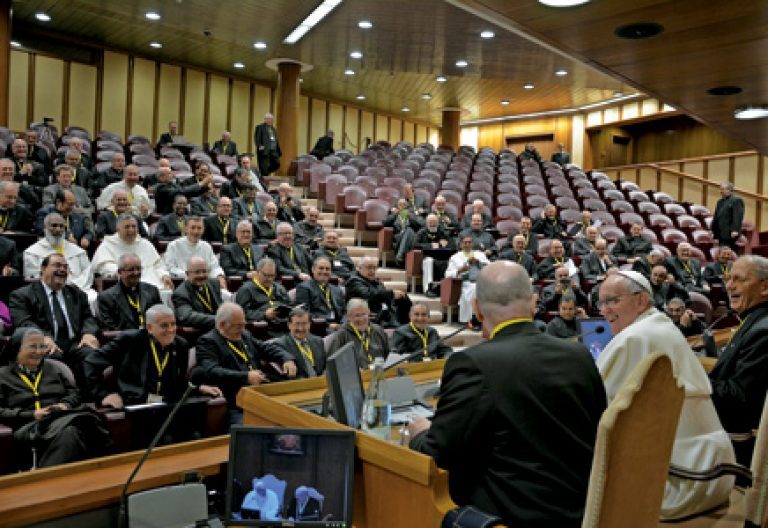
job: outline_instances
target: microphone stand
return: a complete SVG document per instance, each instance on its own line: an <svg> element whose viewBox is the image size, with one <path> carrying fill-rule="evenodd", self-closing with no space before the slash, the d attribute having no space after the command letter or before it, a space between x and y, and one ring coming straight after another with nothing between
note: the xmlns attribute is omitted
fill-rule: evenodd
<svg viewBox="0 0 768 528"><path fill-rule="evenodd" d="M384 369L385 372L388 371L397 366L410 361L423 355L424 351L422 350L418 350L398 360L385 368ZM460 333L467 329L466 325L462 327L451 333L443 338L441 338L435 343L443 342L448 339Z"/></svg>
<svg viewBox="0 0 768 528"><path fill-rule="evenodd" d="M120 494L120 500L118 524L118 528L124 528L127 520L127 492L130 485L141 468L169 426L178 411L188 398L192 391L198 388L189 382L181 397L174 406L166 419L158 431L126 482Z"/></svg>

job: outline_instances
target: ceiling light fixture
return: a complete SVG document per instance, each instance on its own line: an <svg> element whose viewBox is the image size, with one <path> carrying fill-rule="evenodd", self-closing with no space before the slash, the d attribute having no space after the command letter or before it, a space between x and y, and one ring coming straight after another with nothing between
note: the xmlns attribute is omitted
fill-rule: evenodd
<svg viewBox="0 0 768 528"><path fill-rule="evenodd" d="M12 41L14 40L10 41L10 45L13 47L21 47L21 43L17 42L19 41Z"/></svg>
<svg viewBox="0 0 768 528"><path fill-rule="evenodd" d="M286 44L294 44L300 40L307 32L315 26L333 10L337 6L341 3L342 0L325 0L320 4L282 41Z"/></svg>
<svg viewBox="0 0 768 528"><path fill-rule="evenodd" d="M234 68L241 69L245 68L245 65L241 62L235 62L233 65Z"/></svg>
<svg viewBox="0 0 768 528"><path fill-rule="evenodd" d="M527 83L523 85L523 88L527 90L531 90L535 88L535 85L532 83Z"/></svg>
<svg viewBox="0 0 768 528"><path fill-rule="evenodd" d="M36 19L42 22L48 22L51 20L51 16L46 13L42 12L39 12L35 14Z"/></svg>
<svg viewBox="0 0 768 528"><path fill-rule="evenodd" d="M363 56L362 52L358 51L353 51L350 53L350 57L354 59L361 59Z"/></svg>
<svg viewBox="0 0 768 528"><path fill-rule="evenodd" d="M468 66L468 62L465 60L460 60L456 61L455 65L460 68L464 68Z"/></svg>
<svg viewBox="0 0 768 528"><path fill-rule="evenodd" d="M558 76L563 77L561 76L566 76L568 75L568 71L564 69L559 69L555 71L555 75Z"/></svg>
<svg viewBox="0 0 768 528"><path fill-rule="evenodd" d="M660 24L652 22L641 22L639 23L633 23L618 27L614 31L614 35L619 38L631 40L639 40L654 37L664 32L664 27Z"/></svg>
<svg viewBox="0 0 768 528"><path fill-rule="evenodd" d="M258 41L253 44L253 47L256 49L262 50L267 48L267 44L265 42L261 41Z"/></svg>
<svg viewBox="0 0 768 528"><path fill-rule="evenodd" d="M354 70L350 69L346 69L344 72L344 74L350 76L355 75L355 74Z"/></svg>
<svg viewBox="0 0 768 528"><path fill-rule="evenodd" d="M735 95L742 92L743 90L741 87L737 86L723 85L725 86L721 86L713 87L707 90L707 93L711 95L724 96Z"/></svg>
<svg viewBox="0 0 768 528"><path fill-rule="evenodd" d="M447 78L446 77L442 75L438 75L435 80L436 80L436 82L442 83L447 82Z"/></svg>
<svg viewBox="0 0 768 528"><path fill-rule="evenodd" d="M150 11L145 13L145 17L150 20L153 21L157 21L161 19L161 16L156 12Z"/></svg>
<svg viewBox="0 0 768 528"><path fill-rule="evenodd" d="M589 2L591 0L538 0L542 4L551 7L571 7L581 5Z"/></svg>
<svg viewBox="0 0 768 528"><path fill-rule="evenodd" d="M357 100L365 100L366 98L366 96L362 94L358 95L356 97Z"/></svg>
<svg viewBox="0 0 768 528"><path fill-rule="evenodd" d="M358 27L362 29L369 29L373 27L373 23L367 20L362 20L358 22Z"/></svg>
<svg viewBox="0 0 768 528"><path fill-rule="evenodd" d="M404 107L400 110L403 112L410 112L410 108L406 107Z"/></svg>
<svg viewBox="0 0 768 528"><path fill-rule="evenodd" d="M429 93L425 93L421 94L421 99L424 100L430 100L432 99L432 95Z"/></svg>
<svg viewBox="0 0 768 528"><path fill-rule="evenodd" d="M734 118L741 120L748 120L764 118L768 117L768 105L752 105L747 107L737 108L734 112Z"/></svg>
<svg viewBox="0 0 768 528"><path fill-rule="evenodd" d="M153 48L158 49L162 48L164 46L160 43L155 41L152 42L148 45Z"/></svg>
<svg viewBox="0 0 768 528"><path fill-rule="evenodd" d="M489 39L494 38L495 34L493 31L487 30L485 30L480 33L480 37L484 39Z"/></svg>
<svg viewBox="0 0 768 528"><path fill-rule="evenodd" d="M510 104L510 100L506 99L504 99L500 101L500 104L505 106Z"/></svg>

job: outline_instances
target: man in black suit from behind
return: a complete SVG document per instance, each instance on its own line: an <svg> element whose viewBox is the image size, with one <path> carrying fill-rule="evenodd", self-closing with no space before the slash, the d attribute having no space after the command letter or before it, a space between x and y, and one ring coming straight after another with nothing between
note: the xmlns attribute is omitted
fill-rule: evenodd
<svg viewBox="0 0 768 528"><path fill-rule="evenodd" d="M107 330L124 330L145 328L146 323L146 313L149 308L162 302L158 288L153 285L140 281L142 270L142 264L140 258L132 253L125 253L118 258L118 280L116 284L98 294L98 320L101 328Z"/></svg>
<svg viewBox="0 0 768 528"><path fill-rule="evenodd" d="M309 313L302 308L296 307L291 310L288 317L289 334L277 338L272 341L293 358L297 366L297 378L308 378L322 375L325 371L326 361L326 355L323 340L309 332L311 323Z"/></svg>
<svg viewBox="0 0 768 528"><path fill-rule="evenodd" d="M204 331L213 330L215 314L218 308L222 304L221 285L219 280L209 278L209 271L207 261L201 257L194 256L189 258L186 273L186 280L173 291L172 300L177 320L180 325L192 327Z"/></svg>
<svg viewBox="0 0 768 528"><path fill-rule="evenodd" d="M318 160L322 160L325 157L334 153L334 149L333 145L334 141L334 133L332 130L328 130L326 134L318 139L310 154L315 156Z"/></svg>
<svg viewBox="0 0 768 528"><path fill-rule="evenodd" d="M242 220L238 222L236 232L236 241L230 244L223 246L219 258L219 262L227 277L237 276L242 277L244 281L251 279L256 275L256 265L263 256L263 251L261 247L253 243L253 225L251 221L247 220Z"/></svg>
<svg viewBox="0 0 768 528"><path fill-rule="evenodd" d="M46 343L50 347L49 355L56 359L63 359L72 369L78 379L82 378L82 365L85 358L100 346L96 336L99 326L91 311L86 294L75 286L66 284L68 276L68 267L66 259L57 252L43 259L41 267L41 280L11 293L9 305L13 321L16 327L35 327L46 333Z"/></svg>
<svg viewBox="0 0 768 528"><path fill-rule="evenodd" d="M224 131L222 134L221 139L214 142L214 146L211 150L216 153L228 156L232 156L237 157L238 153L237 144L231 140L231 133L228 131Z"/></svg>
<svg viewBox="0 0 768 528"><path fill-rule="evenodd" d="M330 329L335 330L340 326L345 314L345 302L344 295L339 287L328 282L331 276L331 262L326 257L320 257L312 264L312 272L313 278L297 285L295 301L296 305L303 305L313 319L322 319L327 322Z"/></svg>
<svg viewBox="0 0 768 528"><path fill-rule="evenodd" d="M408 427L411 448L434 457L438 466L448 470L450 496L460 506L471 505L501 518L503 523L510 526L575 528L581 526L598 423L607 403L605 389L592 357L583 345L542 334L531 321L531 282L523 268L513 262L499 261L486 266L479 274L474 309L488 341L451 355L446 363L441 383L441 396L433 419L415 418Z"/></svg>
<svg viewBox="0 0 768 528"><path fill-rule="evenodd" d="M120 409L127 405L178 401L185 390L189 353L189 346L186 340L176 335L176 322L172 309L159 303L148 310L146 328L125 331L88 357L85 364L87 391L95 402L102 406ZM216 387L201 384L198 388L199 393L216 397L222 396L221 391ZM110 366L114 369L109 381L104 379L103 371Z"/></svg>
<svg viewBox="0 0 768 528"><path fill-rule="evenodd" d="M711 226L714 239L718 240L721 246L726 245L735 250L737 249L736 243L741 235L744 212L744 203L742 199L733 194L734 185L730 182L725 182L720 185L721 197L717 203Z"/></svg>

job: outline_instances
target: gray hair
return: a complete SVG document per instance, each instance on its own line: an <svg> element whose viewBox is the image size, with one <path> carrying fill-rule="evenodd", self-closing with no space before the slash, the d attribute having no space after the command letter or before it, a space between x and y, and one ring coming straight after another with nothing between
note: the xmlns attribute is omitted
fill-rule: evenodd
<svg viewBox="0 0 768 528"><path fill-rule="evenodd" d="M237 229L238 230L243 226L247 226L253 228L253 225L251 221L249 220L242 220L238 222L236 230Z"/></svg>
<svg viewBox="0 0 768 528"><path fill-rule="evenodd" d="M522 266L509 261L499 261L486 267L479 273L476 285L476 300L484 311L488 305L496 305L502 307L519 304L529 307L532 290L530 277Z"/></svg>
<svg viewBox="0 0 768 528"><path fill-rule="evenodd" d="M274 260L268 257L265 257L258 261L258 262L256 266L256 270L260 272L263 271L264 268L269 265L276 266L276 264Z"/></svg>
<svg viewBox="0 0 768 528"><path fill-rule="evenodd" d="M667 302L667 307L678 306L685 306L685 302L680 298L678 297L674 297Z"/></svg>
<svg viewBox="0 0 768 528"><path fill-rule="evenodd" d="M302 307L293 307L289 313L288 318L288 322L290 322L296 317L310 316L310 313Z"/></svg>
<svg viewBox="0 0 768 528"><path fill-rule="evenodd" d="M224 302L218 309L215 316L215 324L217 327L223 322L228 322L233 315L238 312L244 312L241 306L237 304L230 302Z"/></svg>
<svg viewBox="0 0 768 528"><path fill-rule="evenodd" d="M738 258L736 262L740 261L744 261L750 266L750 272L754 273L754 274L758 280L768 280L768 258L753 254L745 255Z"/></svg>
<svg viewBox="0 0 768 528"><path fill-rule="evenodd" d="M117 225L119 225L124 222L130 220L137 222L137 228L138 226L138 222L133 214L134 213L125 212L120 214L117 218Z"/></svg>
<svg viewBox="0 0 768 528"><path fill-rule="evenodd" d="M145 315L147 324L156 324L159 317L166 316L173 316L175 320L175 314L173 310L169 307L161 303L152 306L147 310Z"/></svg>
<svg viewBox="0 0 768 528"><path fill-rule="evenodd" d="M730 191L733 191L734 189L734 184L731 182L730 181L726 181L726 182L721 183L721 187L723 187Z"/></svg>
<svg viewBox="0 0 768 528"><path fill-rule="evenodd" d="M653 250L649 252L649 256L658 257L664 257L664 254L661 250L657 249L653 249Z"/></svg>
<svg viewBox="0 0 768 528"><path fill-rule="evenodd" d="M282 222L277 226L276 231L276 235L288 233L287 232L286 227L289 228L291 233L293 233L293 227L291 223L287 222ZM283 233L280 232L282 231Z"/></svg>
<svg viewBox="0 0 768 528"><path fill-rule="evenodd" d="M365 299L357 298L351 298L347 303L346 307L347 313L348 313L354 309L361 307L364 307L369 310L370 309L368 303Z"/></svg>
<svg viewBox="0 0 768 528"><path fill-rule="evenodd" d="M191 216L186 216L184 224L185 228L190 222L195 221L204 222L202 217L198 216L193 216L189 215Z"/></svg>
<svg viewBox="0 0 768 528"><path fill-rule="evenodd" d="M141 262L140 258L137 254L130 252L119 255L117 260L118 270L124 269L125 265L125 261L131 258L137 259Z"/></svg>
<svg viewBox="0 0 768 528"><path fill-rule="evenodd" d="M7 188L10 188L15 189L18 193L19 187L19 182L9 181L2 180L4 181L0 181L0 192L4 192Z"/></svg>
<svg viewBox="0 0 768 528"><path fill-rule="evenodd" d="M50 222L57 218L61 219L63 222L63 217L60 213L56 212L52 212L45 216L44 223L45 227L49 226Z"/></svg>

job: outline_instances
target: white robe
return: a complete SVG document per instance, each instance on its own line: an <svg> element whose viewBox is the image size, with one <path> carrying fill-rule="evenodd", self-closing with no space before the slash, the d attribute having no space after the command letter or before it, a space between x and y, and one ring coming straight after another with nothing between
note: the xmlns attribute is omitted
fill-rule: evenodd
<svg viewBox="0 0 768 528"><path fill-rule="evenodd" d="M704 369L696 357L682 334L665 314L652 307L611 340L598 358L597 365L605 384L609 401L615 397L631 372L642 359L655 351L666 353L672 362L673 372L685 389L685 396L672 452L671 463L695 471L703 471L722 463L735 463L735 458L731 442L720 422L711 399L711 385ZM668 476L661 512L662 518L673 519L688 516L716 507L726 501L734 484L734 477L726 476L713 481L699 482Z"/></svg>
<svg viewBox="0 0 768 528"><path fill-rule="evenodd" d="M186 275L187 264L190 257L195 256L202 257L208 264L210 278L216 278L224 274L217 258L210 244L202 239L193 245L186 236L170 242L163 256L166 267L173 278L184 278Z"/></svg>
<svg viewBox="0 0 768 528"><path fill-rule="evenodd" d="M85 250L68 241L64 240L64 256L68 265L68 278L67 283L75 286L88 295L89 303L94 304L98 294L92 289L93 279L92 267ZM24 269L23 273L25 278L40 279L41 265L44 258L57 252L47 239L43 238L26 249L23 254Z"/></svg>
<svg viewBox="0 0 768 528"><path fill-rule="evenodd" d="M475 297L476 283L465 279L462 283L462 290L459 302L459 312L458 321L464 323L469 322L472 317L473 310L472 307L472 301ZM459 270L468 262L468 258L461 250L449 258L448 266L445 275L446 277L455 278L459 277ZM473 250L470 255L479 261L484 266L490 263L483 251Z"/></svg>
<svg viewBox="0 0 768 528"><path fill-rule="evenodd" d="M270 489L266 489L266 495L262 497L257 494L254 490L249 491L244 498L242 505L242 509L259 510L261 520L279 520L279 502L276 493Z"/></svg>
<svg viewBox="0 0 768 528"><path fill-rule="evenodd" d="M147 240L137 236L133 244L128 244L121 240L117 234L105 236L94 255L92 263L93 273L109 277L117 277L118 259L124 253L135 253L141 260L143 266L141 281L149 283L161 289L166 288L163 284L163 277L169 275L160 256L152 244Z"/></svg>
<svg viewBox="0 0 768 528"><path fill-rule="evenodd" d="M108 208L111 204L112 197L116 191L121 190L129 194L133 193L133 200L130 207L132 212L143 218L149 215L153 211L154 207L153 201L149 197L147 192L141 185L137 184L130 189L123 180L108 185L101 193L97 199L96 205L98 210L103 210ZM147 215L141 215L141 205L146 205L148 211Z"/></svg>

